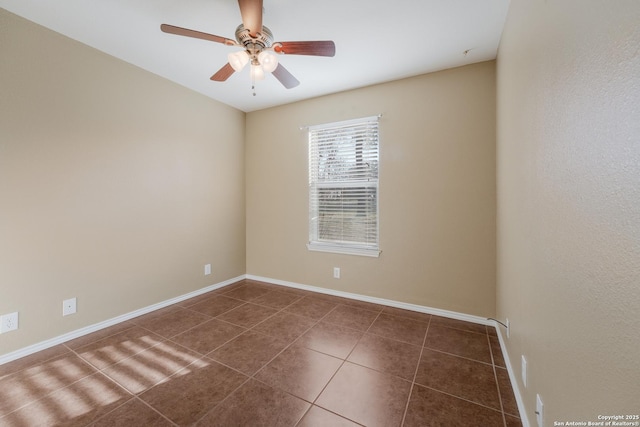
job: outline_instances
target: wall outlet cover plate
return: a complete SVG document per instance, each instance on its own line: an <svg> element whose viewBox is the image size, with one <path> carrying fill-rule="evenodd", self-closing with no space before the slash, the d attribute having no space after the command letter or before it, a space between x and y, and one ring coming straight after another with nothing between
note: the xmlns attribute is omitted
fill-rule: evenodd
<svg viewBox="0 0 640 427"><path fill-rule="evenodd" d="M65 316L76 313L77 306L77 302L76 298L72 298L63 301L63 316Z"/></svg>
<svg viewBox="0 0 640 427"><path fill-rule="evenodd" d="M18 312L14 312L0 316L0 333L9 332L18 329L18 323L19 319Z"/></svg>

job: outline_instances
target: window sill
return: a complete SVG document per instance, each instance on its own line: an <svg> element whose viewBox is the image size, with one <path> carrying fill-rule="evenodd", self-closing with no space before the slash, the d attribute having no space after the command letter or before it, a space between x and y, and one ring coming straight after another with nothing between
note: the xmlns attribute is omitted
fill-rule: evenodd
<svg viewBox="0 0 640 427"><path fill-rule="evenodd" d="M324 244L312 243L308 243L307 247L309 251L315 251L333 253L362 256L375 257L379 257L381 252L380 249L347 247L338 245Z"/></svg>

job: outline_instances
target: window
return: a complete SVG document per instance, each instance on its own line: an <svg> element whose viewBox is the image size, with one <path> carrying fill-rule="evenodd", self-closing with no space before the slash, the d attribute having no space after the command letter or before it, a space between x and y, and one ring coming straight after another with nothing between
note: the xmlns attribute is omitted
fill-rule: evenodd
<svg viewBox="0 0 640 427"><path fill-rule="evenodd" d="M313 250L371 256L379 256L378 231L378 182L379 160L379 137L378 116L309 127L309 250Z"/></svg>

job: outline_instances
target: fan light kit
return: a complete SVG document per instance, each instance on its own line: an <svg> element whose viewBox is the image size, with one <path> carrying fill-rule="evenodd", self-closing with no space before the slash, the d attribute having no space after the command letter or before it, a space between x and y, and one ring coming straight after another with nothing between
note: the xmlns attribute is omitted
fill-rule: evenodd
<svg viewBox="0 0 640 427"><path fill-rule="evenodd" d="M301 83L278 61L278 55L288 54L333 57L335 54L335 45L333 41L307 41L273 42L273 35L267 27L262 25L263 0L238 0L240 10L243 22L237 28L235 32L236 41L215 35L165 24L161 24L161 30L166 33L207 40L231 46L241 47L245 50L228 53L228 62L209 79L221 82L225 81L235 72L239 72L244 69L246 65L250 63L250 76L255 90L255 80L263 80L266 73L272 73L287 90L297 86Z"/></svg>

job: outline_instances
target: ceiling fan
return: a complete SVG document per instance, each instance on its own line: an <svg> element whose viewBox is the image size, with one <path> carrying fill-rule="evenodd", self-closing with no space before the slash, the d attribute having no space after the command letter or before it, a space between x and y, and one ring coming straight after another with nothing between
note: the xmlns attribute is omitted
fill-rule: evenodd
<svg viewBox="0 0 640 427"><path fill-rule="evenodd" d="M271 72L287 90L297 86L301 83L283 66L278 61L277 55L288 54L334 57L335 53L335 45L333 41L303 41L273 42L273 35L269 29L262 25L263 0L238 0L242 21L235 31L236 41L224 37L166 24L161 24L161 30L166 33L207 40L231 46L237 46L245 49L228 54L228 63L215 73L210 79L214 81L226 81L235 71L241 71L249 62L251 66L251 75L252 81L264 79L264 72Z"/></svg>

